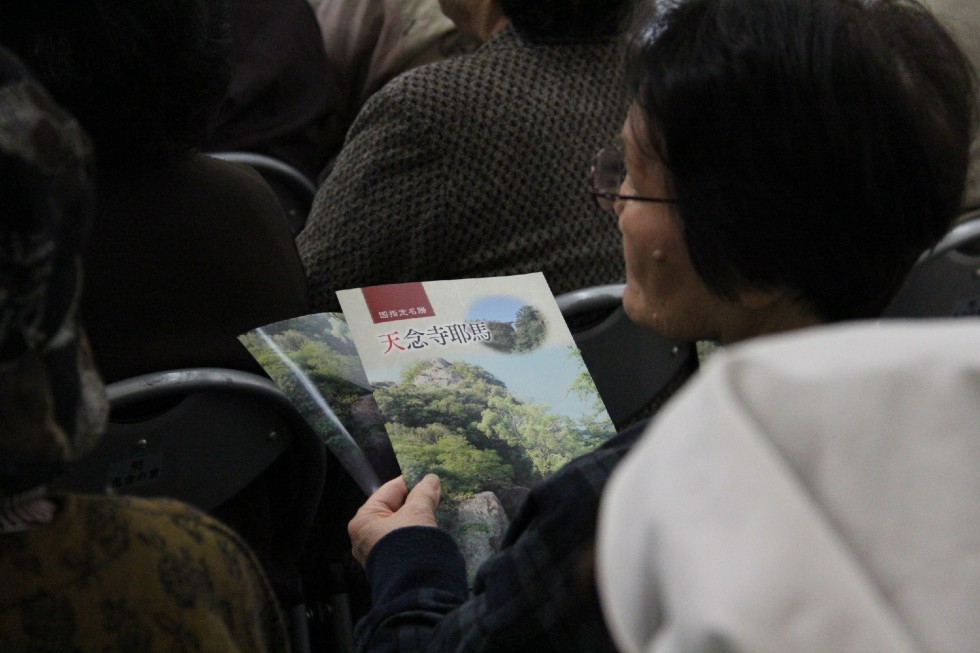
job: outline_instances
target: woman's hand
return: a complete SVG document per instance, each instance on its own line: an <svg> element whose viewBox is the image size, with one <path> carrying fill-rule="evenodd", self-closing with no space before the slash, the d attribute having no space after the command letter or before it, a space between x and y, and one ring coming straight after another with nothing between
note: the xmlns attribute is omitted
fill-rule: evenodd
<svg viewBox="0 0 980 653"><path fill-rule="evenodd" d="M394 530L410 526L425 526L436 527L435 511L440 501L441 489L439 477L433 474L427 474L409 493L403 475L393 479L382 486L371 495L349 523L348 530L352 543L352 551L355 558L363 565L370 551L379 540Z"/></svg>

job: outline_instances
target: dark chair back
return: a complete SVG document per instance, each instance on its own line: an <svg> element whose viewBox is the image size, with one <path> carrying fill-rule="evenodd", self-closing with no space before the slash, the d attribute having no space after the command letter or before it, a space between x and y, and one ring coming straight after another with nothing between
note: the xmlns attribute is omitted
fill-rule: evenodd
<svg viewBox="0 0 980 653"><path fill-rule="evenodd" d="M675 342L632 322L622 309L623 283L586 288L561 295L555 298L615 426L620 429L637 420L652 414L669 395L675 383L682 382L697 366L697 354L694 344Z"/></svg>
<svg viewBox="0 0 980 653"><path fill-rule="evenodd" d="M292 166L278 159L257 153L237 151L208 153L209 155L226 161L245 164L256 170L273 189L288 218L294 237L302 231L311 209L316 192L315 184L301 172Z"/></svg>
<svg viewBox="0 0 980 653"><path fill-rule="evenodd" d="M980 316L980 219L974 219L956 227L933 248L924 254L910 273L903 286L884 315L897 318L927 317Z"/></svg>

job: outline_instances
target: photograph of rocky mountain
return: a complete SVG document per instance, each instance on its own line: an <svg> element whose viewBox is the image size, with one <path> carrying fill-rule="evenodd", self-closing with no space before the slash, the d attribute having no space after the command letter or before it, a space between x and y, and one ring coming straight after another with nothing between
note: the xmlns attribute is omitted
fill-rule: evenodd
<svg viewBox="0 0 980 653"><path fill-rule="evenodd" d="M438 516L443 527L455 534L467 557L482 558L497 547L505 529L528 489L575 457L592 449L610 434L605 424L591 415L574 418L556 413L544 405L523 401L510 391L505 383L482 368L466 362L437 358L416 363L405 370L400 382L376 386L375 395L403 473L410 484L426 473L436 473L441 477L443 497Z"/></svg>
<svg viewBox="0 0 980 653"><path fill-rule="evenodd" d="M531 487L578 456L587 452L615 433L610 419L542 274L509 277L402 284L338 291L345 314L324 313L288 320L256 329L240 339L301 411L365 491L401 473L410 487L425 474L436 473L442 482L442 499L437 515L441 527L452 533L462 547L470 574L498 548L507 526Z"/></svg>

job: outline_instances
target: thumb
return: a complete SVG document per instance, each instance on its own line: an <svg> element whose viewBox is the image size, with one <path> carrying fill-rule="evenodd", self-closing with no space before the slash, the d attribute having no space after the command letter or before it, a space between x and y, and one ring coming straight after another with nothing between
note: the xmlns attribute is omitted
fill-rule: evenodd
<svg viewBox="0 0 980 653"><path fill-rule="evenodd" d="M409 493L405 501L404 507L414 513L421 513L434 514L441 500L441 483L439 477L434 474L428 474L416 484Z"/></svg>

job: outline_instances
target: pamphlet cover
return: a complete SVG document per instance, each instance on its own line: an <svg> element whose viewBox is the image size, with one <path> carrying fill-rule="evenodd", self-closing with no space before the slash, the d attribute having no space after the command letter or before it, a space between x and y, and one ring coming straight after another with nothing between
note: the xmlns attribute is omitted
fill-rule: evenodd
<svg viewBox="0 0 980 653"><path fill-rule="evenodd" d="M470 573L499 546L503 533L529 488L574 458L591 450L615 432L543 275L539 273L517 276L396 284L338 291L343 314L318 314L281 322L246 334L241 340L318 428L334 440L331 447L356 445L382 479L392 476L390 457L392 450L410 488L424 473L438 473L442 482L442 500L437 518L461 545ZM323 401L312 399L307 385L313 385ZM332 414L325 417L323 403Z"/></svg>

